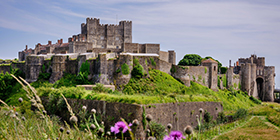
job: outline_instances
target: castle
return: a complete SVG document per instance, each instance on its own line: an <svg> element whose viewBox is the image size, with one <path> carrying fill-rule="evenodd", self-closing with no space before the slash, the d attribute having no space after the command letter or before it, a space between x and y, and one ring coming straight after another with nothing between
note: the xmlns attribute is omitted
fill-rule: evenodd
<svg viewBox="0 0 280 140"><path fill-rule="evenodd" d="M203 60L200 66L180 66L175 64L176 58L176 54L173 50L166 52L160 50L160 44L146 44L132 43L132 21L120 21L118 25L114 25L100 24L100 20L95 18L87 18L85 23L81 23L81 34L74 35L68 39L68 43L63 43L62 39L58 40L54 45L50 40L46 45L37 44L34 49L28 49L28 47L23 51L19 52L19 59L21 63L12 65L25 72L27 81L32 82L36 81L40 72L44 71L52 74L49 81L53 83L63 77L64 73L78 74L82 63L86 61L90 64L90 74L89 79L96 83L101 83L107 85L114 85L119 89L129 82L131 76L131 72L135 64L133 60L137 60L140 65L142 65L146 74L144 78L149 76L148 68L158 69L171 75L182 82L187 86L190 86L190 81L194 81L215 90L223 87L217 87L218 83L222 82L220 78L222 75L218 74L218 63L211 59ZM248 94L264 101L274 101L274 86L275 68L272 66L265 66L265 58L253 55L249 58L240 58L234 67L229 66L226 75L226 88L231 88L240 89L247 92ZM128 69L130 72L124 72L123 69ZM0 67L0 71L4 69L4 67Z"/></svg>

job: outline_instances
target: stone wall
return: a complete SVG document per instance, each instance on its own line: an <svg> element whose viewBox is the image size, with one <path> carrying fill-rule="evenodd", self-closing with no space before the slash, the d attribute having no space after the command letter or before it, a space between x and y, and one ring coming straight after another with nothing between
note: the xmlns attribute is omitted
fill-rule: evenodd
<svg viewBox="0 0 280 140"><path fill-rule="evenodd" d="M217 120L218 113L223 111L223 107L220 103L216 102L186 102L182 103L175 103L157 104L147 105L145 106L146 114L150 114L153 116L153 120L165 126L169 123L171 123L173 127L172 130L178 130L183 131L184 129L187 125L192 125L190 126L195 127L197 126L196 115L200 115L199 110L201 108L205 111L209 112L215 121L216 118Z"/></svg>
<svg viewBox="0 0 280 140"><path fill-rule="evenodd" d="M63 76L63 72L67 71L66 70L67 64L66 66L67 55L54 55L52 58L52 63L51 61L52 67L52 71L51 76L49 80L49 82L53 83L58 80L62 78Z"/></svg>
<svg viewBox="0 0 280 140"><path fill-rule="evenodd" d="M164 51L160 51L159 55L161 60L163 60L167 62L169 62L169 53Z"/></svg>
<svg viewBox="0 0 280 140"><path fill-rule="evenodd" d="M184 66L172 65L172 67L170 71L172 72L172 76L176 78L181 80L186 86L190 86L190 81L193 81L205 86L209 87L209 68L204 66Z"/></svg>
<svg viewBox="0 0 280 140"><path fill-rule="evenodd" d="M142 121L143 119L143 112L145 107L145 115L149 114L153 116L153 120L152 120L165 126L169 123L171 123L173 127L172 130L178 130L183 131L184 127L188 125L195 127L197 126L196 115L199 115L199 109L201 108L205 111L209 112L214 119L216 119L219 112L223 111L223 107L220 103L216 102L192 102L176 103L156 104L144 105L132 104L116 103L112 103L104 101L93 100L73 99L67 99L68 103L72 107L74 114L78 114L82 110L82 106L86 106L89 113L91 109L96 109L97 115L101 116L101 120L104 121L105 126L105 130L109 131L111 126L112 126L118 121L120 121L120 118L123 118L129 123L136 119L140 122L135 132L137 138L145 137L145 133ZM67 109L57 114L65 120L68 121L71 116ZM44 106L48 102L46 97L42 98Z"/></svg>
<svg viewBox="0 0 280 140"><path fill-rule="evenodd" d="M31 55L26 57L26 64L25 62L26 68L26 81L29 82L33 82L37 80L40 72L41 70L41 68L44 63L44 56Z"/></svg>
<svg viewBox="0 0 280 140"><path fill-rule="evenodd" d="M4 72L3 73L5 74L6 72L10 73L10 65L0 65L0 73Z"/></svg>
<svg viewBox="0 0 280 140"><path fill-rule="evenodd" d="M170 69L172 68L172 64L167 62L160 59L159 62L159 70L163 72L167 73L171 75Z"/></svg>

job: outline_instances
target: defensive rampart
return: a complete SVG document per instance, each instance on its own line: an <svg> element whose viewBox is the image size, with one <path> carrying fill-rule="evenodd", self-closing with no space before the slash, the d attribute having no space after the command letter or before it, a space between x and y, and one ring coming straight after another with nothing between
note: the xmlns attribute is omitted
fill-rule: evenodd
<svg viewBox="0 0 280 140"><path fill-rule="evenodd" d="M71 99L67 99L70 106L72 107L74 114L78 114L82 110L82 106L86 106L88 111L94 108L97 112L97 115L101 115L102 122L103 120L107 131L109 131L111 126L118 121L120 121L120 118L124 118L128 122L132 122L132 120L137 119L140 123L136 130L135 134L137 138L145 137L145 133L143 125L143 114L148 114L152 115L154 121L161 124L165 126L169 123L171 123L173 127L172 130L178 130L183 131L184 127L188 125L195 127L197 126L196 115L199 115L199 109L201 108L205 111L202 113L209 112L213 116L213 120L217 118L219 112L223 111L223 107L220 103L216 102L193 102L175 103L157 104L143 105L133 104L115 103L111 103L104 101L93 100ZM56 114L68 121L70 117L69 111L65 110ZM43 104L47 105L47 98L43 98Z"/></svg>

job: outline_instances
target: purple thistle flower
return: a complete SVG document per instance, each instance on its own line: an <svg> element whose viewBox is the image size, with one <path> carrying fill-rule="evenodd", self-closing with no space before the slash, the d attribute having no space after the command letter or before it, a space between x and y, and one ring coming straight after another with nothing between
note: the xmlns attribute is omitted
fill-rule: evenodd
<svg viewBox="0 0 280 140"><path fill-rule="evenodd" d="M116 125L113 127L111 127L111 132L114 132L116 134L120 132L121 130L123 134L124 133L128 130L128 128L124 122L120 121L114 124ZM127 126L131 127L133 125L131 123Z"/></svg>
<svg viewBox="0 0 280 140"><path fill-rule="evenodd" d="M163 140L182 140L182 138L185 139L185 138L181 132L179 131L173 131L168 135L170 136L166 135Z"/></svg>

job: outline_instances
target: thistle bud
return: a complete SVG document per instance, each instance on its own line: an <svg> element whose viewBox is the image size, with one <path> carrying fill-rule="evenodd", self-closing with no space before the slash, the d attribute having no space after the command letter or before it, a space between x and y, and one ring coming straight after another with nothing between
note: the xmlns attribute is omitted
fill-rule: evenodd
<svg viewBox="0 0 280 140"><path fill-rule="evenodd" d="M61 132L65 131L64 130L63 126L62 128L61 126L59 130L61 131L59 132Z"/></svg>
<svg viewBox="0 0 280 140"><path fill-rule="evenodd" d="M94 108L93 110L92 108L91 113L96 114L96 110Z"/></svg>
<svg viewBox="0 0 280 140"><path fill-rule="evenodd" d="M188 125L184 128L184 132L188 135L192 134L193 130L193 128L189 125Z"/></svg>
<svg viewBox="0 0 280 140"><path fill-rule="evenodd" d="M20 97L18 100L20 103L24 100Z"/></svg>
<svg viewBox="0 0 280 140"><path fill-rule="evenodd" d="M78 122L78 118L75 116L71 116L70 118L70 122L73 123L77 123Z"/></svg>
<svg viewBox="0 0 280 140"><path fill-rule="evenodd" d="M172 129L172 124L168 123L167 126L167 127L169 130Z"/></svg>
<svg viewBox="0 0 280 140"><path fill-rule="evenodd" d="M91 124L90 129L94 130L95 128L96 130L96 126L93 124Z"/></svg>
<svg viewBox="0 0 280 140"><path fill-rule="evenodd" d="M87 107L85 106L83 106L82 109L84 111L86 111Z"/></svg>
<svg viewBox="0 0 280 140"><path fill-rule="evenodd" d="M199 110L200 113L203 113L204 110L201 108Z"/></svg>
<svg viewBox="0 0 280 140"><path fill-rule="evenodd" d="M66 133L69 134L70 134L70 130L67 130Z"/></svg>
<svg viewBox="0 0 280 140"><path fill-rule="evenodd" d="M133 126L138 126L139 125L139 121L136 119L135 118L132 122Z"/></svg>
<svg viewBox="0 0 280 140"><path fill-rule="evenodd" d="M21 119L24 121L26 120L26 119L23 115Z"/></svg>
<svg viewBox="0 0 280 140"><path fill-rule="evenodd" d="M148 114L146 117L146 119L149 123L153 118L152 115Z"/></svg>

